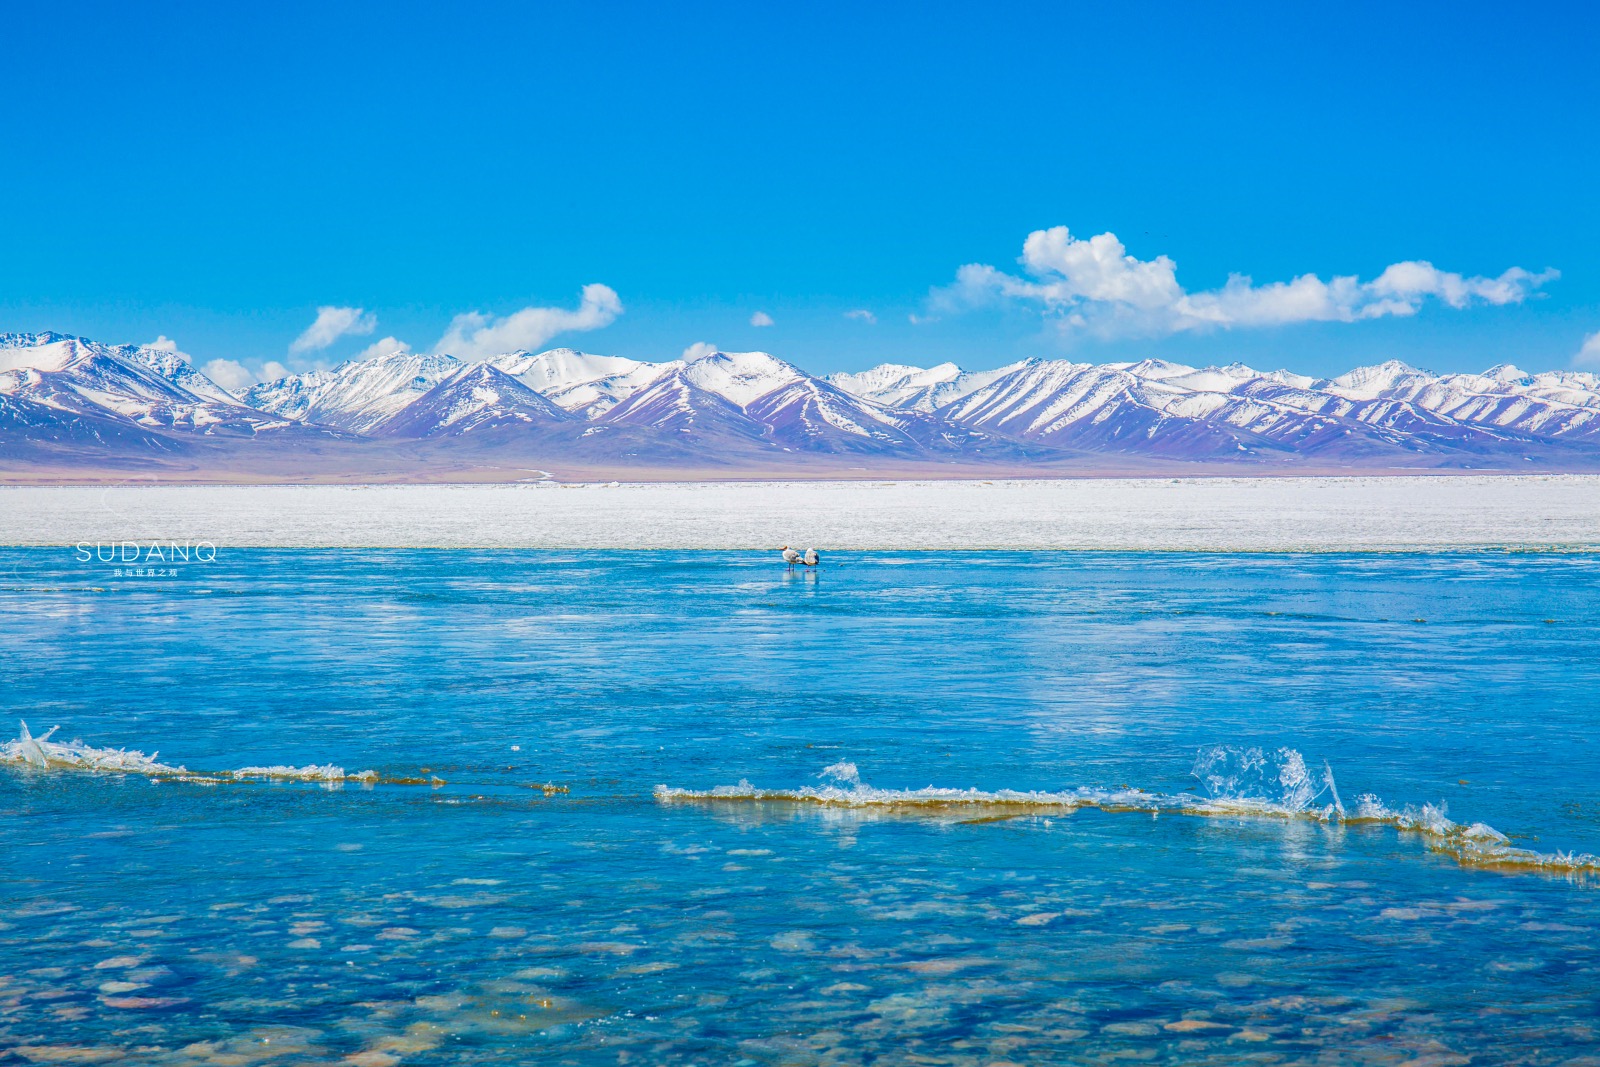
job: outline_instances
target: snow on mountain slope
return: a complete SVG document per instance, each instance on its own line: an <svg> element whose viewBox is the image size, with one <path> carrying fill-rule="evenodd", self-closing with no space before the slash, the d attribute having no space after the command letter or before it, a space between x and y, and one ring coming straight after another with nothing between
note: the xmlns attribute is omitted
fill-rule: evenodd
<svg viewBox="0 0 1600 1067"><path fill-rule="evenodd" d="M222 404L239 405L238 398L192 366L188 359L173 350L148 346L120 346L118 350L125 358L145 365L179 388L192 395Z"/></svg>
<svg viewBox="0 0 1600 1067"><path fill-rule="evenodd" d="M611 410L604 421L621 425L644 426L693 438L736 440L746 445L757 441L772 449L792 452L918 454L934 443L945 443L938 430L950 430L949 440L963 441L973 436L924 413L895 411L848 392L827 381L808 376L789 363L763 352L730 353L712 352L695 359L665 364L656 380Z"/></svg>
<svg viewBox="0 0 1600 1067"><path fill-rule="evenodd" d="M686 361L679 373L691 384L716 394L742 408L782 386L807 377L794 366L765 352L732 353L715 351Z"/></svg>
<svg viewBox="0 0 1600 1067"><path fill-rule="evenodd" d="M242 398L251 407L300 421L361 433L374 430L464 365L452 356L421 354L402 350L361 361L348 361L329 371L313 371L254 386Z"/></svg>
<svg viewBox="0 0 1600 1067"><path fill-rule="evenodd" d="M834 385L858 396L894 407L914 407L913 398L927 391L952 382L962 374L961 368L954 363L946 362L927 368L899 364L885 363L861 372L844 372L827 375L824 379Z"/></svg>
<svg viewBox="0 0 1600 1067"><path fill-rule="evenodd" d="M0 460L69 464L80 457L90 461L110 453L123 462L142 456L178 454L182 449L182 442L123 419L104 414L74 413L21 396L0 393Z"/></svg>
<svg viewBox="0 0 1600 1067"><path fill-rule="evenodd" d="M558 348L534 354L522 350L495 357L488 362L534 390L548 395L576 385L628 373L646 364L622 357L591 354L567 348Z"/></svg>
<svg viewBox="0 0 1600 1067"><path fill-rule="evenodd" d="M1592 373L1556 371L1530 376L1507 363L1480 374L1453 374L1435 377L1426 375L1397 383L1380 394L1385 398L1399 399L1456 421L1486 428L1491 427L1515 433L1567 439L1600 439L1600 384Z"/></svg>
<svg viewBox="0 0 1600 1067"><path fill-rule="evenodd" d="M107 346L68 336L48 333L39 335L11 334L0 336L0 391L10 394L30 394L45 403L69 408L83 401L136 419L153 406L199 402L202 398L179 387L156 368L134 357L136 346Z"/></svg>
<svg viewBox="0 0 1600 1067"><path fill-rule="evenodd" d="M465 366L371 431L376 435L402 437L460 436L488 431L527 430L574 424L576 418L509 374L486 362Z"/></svg>
<svg viewBox="0 0 1600 1067"><path fill-rule="evenodd" d="M1026 361L988 371L966 372L954 363L944 363L927 369L895 364L883 364L864 372L827 375L824 380L850 393L886 406L930 413L969 394L996 379L1025 365Z"/></svg>
<svg viewBox="0 0 1600 1067"><path fill-rule="evenodd" d="M177 437L317 434L331 448L350 435L413 440L473 440L490 451L683 465L732 465L784 453L923 461L1050 460L1109 453L1187 461L1300 462L1354 466L1501 466L1534 462L1571 469L1600 466L1600 375L1575 371L1525 372L1507 363L1478 374L1436 375L1393 360L1327 380L1238 364L1200 368L1160 359L1105 364L1033 359L988 371L966 372L952 362L927 368L888 363L863 372L815 378L768 352L716 352L658 364L562 349L511 353L478 363L403 351L263 383L235 399L169 348L109 345L48 333L0 335L0 455L183 449Z"/></svg>
<svg viewBox="0 0 1600 1067"><path fill-rule="evenodd" d="M788 446L809 451L885 451L908 452L917 450L917 442L906 430L907 418L848 393L824 381L803 376L790 381L755 399L746 408L747 413L767 426L770 437Z"/></svg>
<svg viewBox="0 0 1600 1067"><path fill-rule="evenodd" d="M0 334L0 393L73 415L126 421L148 428L207 434L247 434L283 428L287 423L256 410L249 409L172 351L132 345L106 345L76 337L54 333L22 334Z"/></svg>
<svg viewBox="0 0 1600 1067"><path fill-rule="evenodd" d="M1542 381L1507 366L1482 375L1433 376L1397 361L1357 369L1329 382L1285 371L1261 372L1242 364L1201 368L1154 359L1101 365L1035 360L992 372L983 383L933 410L952 422L1018 438L1090 450L1137 451L1202 458L1290 451L1309 455L1367 457L1383 454L1514 451L1531 438L1600 436L1600 398L1592 390L1594 376L1554 371ZM938 389L969 378L950 364L929 370L887 365L862 374L833 376L896 408L922 409Z"/></svg>
<svg viewBox="0 0 1600 1067"><path fill-rule="evenodd" d="M534 355L522 352L496 357L491 363L572 413L591 419L600 418L637 393L676 374L679 384L657 391L656 399L635 406L623 421L635 421L643 408L657 412L651 420L664 413L660 398L667 393L682 398L685 387L712 393L740 409L782 384L805 377L800 371L776 357L761 352L739 353L712 352L695 359L655 363L578 352L571 349L556 349Z"/></svg>
<svg viewBox="0 0 1600 1067"><path fill-rule="evenodd" d="M1368 400L1391 396L1399 392L1424 386L1432 380L1432 376L1399 361L1391 360L1378 365L1357 368L1333 379L1323 386L1324 391L1353 400Z"/></svg>
<svg viewBox="0 0 1600 1067"><path fill-rule="evenodd" d="M683 435L684 439L711 444L738 444L745 448L751 443L766 443L768 427L745 412L744 408L718 393L702 387L686 375L687 363L677 361L664 365L664 372L649 384L610 409L600 420L607 425L639 427L675 435Z"/></svg>
<svg viewBox="0 0 1600 1067"><path fill-rule="evenodd" d="M598 417L660 376L664 365L611 356L596 355L563 348L534 354L516 352L494 358L490 363L571 413L590 419Z"/></svg>
<svg viewBox="0 0 1600 1067"><path fill-rule="evenodd" d="M1032 360L940 409L945 416L955 422L997 426L1008 425L1018 436L1046 432L1050 415L1047 409L1052 401L1066 398L1068 408L1084 372L1092 369L1090 365L1058 361Z"/></svg>
<svg viewBox="0 0 1600 1067"><path fill-rule="evenodd" d="M1096 451L1137 452L1200 459L1318 450L1342 444L1352 432L1361 439L1360 451L1372 451L1371 431L1345 423L1325 409L1336 401L1351 409L1353 403L1313 395L1243 367L1197 369L1164 361L1100 365L1037 360L1001 377L937 413L955 422L1019 438Z"/></svg>
<svg viewBox="0 0 1600 1067"><path fill-rule="evenodd" d="M822 380L808 376L792 365L765 352L726 353L718 351L688 362L679 373L685 381L721 396L767 427L768 435L784 444L810 446L840 435L886 443L911 443L901 429L904 418Z"/></svg>
<svg viewBox="0 0 1600 1067"><path fill-rule="evenodd" d="M657 375L650 383L603 416L606 423L644 427L711 440L720 438L743 443L762 442L782 449L773 439L772 427L746 409L750 404L783 386L801 381L806 377L793 366L766 353L728 353L714 351L689 360L677 360L661 365Z"/></svg>

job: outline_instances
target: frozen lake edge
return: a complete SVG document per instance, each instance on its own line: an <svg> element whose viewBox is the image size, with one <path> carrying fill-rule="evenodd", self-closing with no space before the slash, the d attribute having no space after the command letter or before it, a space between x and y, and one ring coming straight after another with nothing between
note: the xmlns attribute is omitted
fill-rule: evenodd
<svg viewBox="0 0 1600 1067"><path fill-rule="evenodd" d="M1600 551L1600 475L1110 479L955 481L733 482L590 484L0 487L0 545L35 546L134 541L207 541L227 547L465 547L567 549L773 549L784 544L848 550L934 550L1005 549L1229 551L1371 551L1493 549Z"/></svg>

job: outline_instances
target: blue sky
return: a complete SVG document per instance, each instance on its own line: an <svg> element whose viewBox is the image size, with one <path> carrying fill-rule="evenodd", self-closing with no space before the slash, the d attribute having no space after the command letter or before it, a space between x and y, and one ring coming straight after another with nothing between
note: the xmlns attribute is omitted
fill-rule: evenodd
<svg viewBox="0 0 1600 1067"><path fill-rule="evenodd" d="M1568 366L1600 321L1600 64L1593 53L1600 19L1590 6L1425 5L911 5L408 5L86 5L11 3L0 14L0 32L11 44L0 77L7 164L0 168L0 329L56 329L119 342L169 336L196 359L303 367L339 359L391 335L418 349L548 334L546 343L661 360L696 342L769 349L819 374L887 361L993 366L1027 356L1251 363L1325 374L1392 357L1445 372L1510 360L1533 370ZM363 309L328 345L290 349L324 307ZM1386 267L1431 262L1435 275L1404 271L1373 288ZM1264 289L1311 274L1323 291ZM1231 273L1250 276L1253 287L1219 295ZM1077 241L1115 233L1119 250Z"/></svg>

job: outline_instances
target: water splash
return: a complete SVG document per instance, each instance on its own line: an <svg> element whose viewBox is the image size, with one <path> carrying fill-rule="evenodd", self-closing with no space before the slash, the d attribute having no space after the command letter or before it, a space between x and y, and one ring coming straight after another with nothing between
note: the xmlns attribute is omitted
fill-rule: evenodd
<svg viewBox="0 0 1600 1067"><path fill-rule="evenodd" d="M192 771L182 766L157 762L158 752L147 755L137 750L98 748L78 740L59 742L50 740L59 725L35 738L25 721L19 721L19 738L0 744L0 764L22 765L36 769L137 774L152 778L202 782L270 780L317 782L326 784L350 781L365 783L383 781L374 770L351 773L337 765L277 766L253 766L223 771Z"/></svg>
<svg viewBox="0 0 1600 1067"><path fill-rule="evenodd" d="M1357 798L1356 813L1346 821L1393 826L1398 831L1421 834L1430 850L1450 855L1468 865L1513 868L1534 868L1562 872L1600 872L1600 856L1560 850L1546 853L1513 845L1505 835L1482 821L1463 825L1448 818L1446 804L1424 804L1419 807L1408 805L1396 811L1373 794L1364 794Z"/></svg>
<svg viewBox="0 0 1600 1067"><path fill-rule="evenodd" d="M1359 797L1354 815L1346 811L1326 760L1319 772L1311 771L1300 752L1286 747L1273 750L1216 745L1199 749L1193 771L1207 795L1154 793L1135 788L1080 788L1060 791L926 787L915 789L883 789L862 782L857 765L845 761L829 766L817 776L824 784L774 789L757 787L747 780L703 791L658 785L653 792L658 802L742 802L767 801L930 815L958 813L965 817L996 811L1003 816L1062 813L1091 808L1107 812L1135 812L1206 817L1254 817L1310 820L1332 824L1375 824L1421 835L1430 850L1452 856L1464 865L1537 869L1567 873L1600 873L1600 855L1566 852L1542 853L1512 845L1507 837L1485 823L1460 824L1448 819L1443 804L1392 809L1371 793Z"/></svg>
<svg viewBox="0 0 1600 1067"><path fill-rule="evenodd" d="M39 769L67 769L132 773L156 776L183 775L188 773L184 768L162 764L156 761L157 752L147 756L141 752L122 749L96 748L77 740L63 743L49 740L60 729L57 725L38 737L32 735L25 721L19 721L20 735L18 739L0 745L0 762L26 765Z"/></svg>
<svg viewBox="0 0 1600 1067"><path fill-rule="evenodd" d="M858 768L854 762L841 762L826 767L819 773L818 777L825 781L831 782L840 787L849 788L858 788L862 784Z"/></svg>
<svg viewBox="0 0 1600 1067"><path fill-rule="evenodd" d="M1301 753L1286 746L1269 752L1255 747L1246 748L1226 745L1209 745L1199 749L1191 774L1200 781L1208 796L1228 802L1259 802L1293 813L1310 812L1314 804L1326 793L1331 794L1332 802L1320 811L1326 817L1343 816L1345 812L1330 769L1325 761L1320 779L1309 770Z"/></svg>

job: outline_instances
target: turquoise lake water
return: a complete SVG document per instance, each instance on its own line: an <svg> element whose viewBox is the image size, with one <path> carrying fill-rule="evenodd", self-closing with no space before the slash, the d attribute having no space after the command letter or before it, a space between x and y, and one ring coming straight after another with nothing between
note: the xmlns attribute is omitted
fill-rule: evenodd
<svg viewBox="0 0 1600 1067"><path fill-rule="evenodd" d="M0 1051L20 1062L199 1064L435 1064L1600 1063L1600 698L1600 559L1584 555L833 554L819 571L788 571L773 558L721 553L227 550L168 575L124 577L67 549L0 550L0 685L11 743L0 779Z"/></svg>

